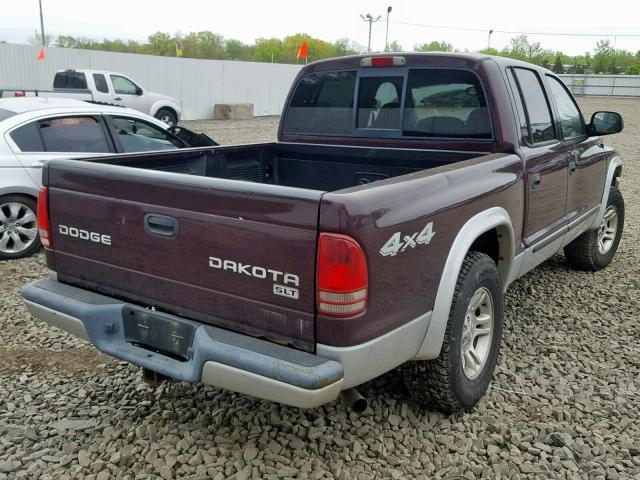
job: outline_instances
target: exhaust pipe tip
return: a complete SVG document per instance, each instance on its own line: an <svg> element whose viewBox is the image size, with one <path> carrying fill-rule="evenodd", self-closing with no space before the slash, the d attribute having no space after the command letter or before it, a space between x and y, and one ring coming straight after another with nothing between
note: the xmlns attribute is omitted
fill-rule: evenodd
<svg viewBox="0 0 640 480"><path fill-rule="evenodd" d="M341 392L341 399L343 403L351 409L354 413L361 414L368 408L368 402L355 388L351 388Z"/></svg>

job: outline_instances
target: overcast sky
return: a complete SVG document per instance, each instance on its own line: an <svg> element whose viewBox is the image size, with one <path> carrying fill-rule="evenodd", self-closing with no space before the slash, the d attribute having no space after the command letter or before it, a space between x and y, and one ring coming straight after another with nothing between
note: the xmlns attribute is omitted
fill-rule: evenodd
<svg viewBox="0 0 640 480"><path fill-rule="evenodd" d="M476 50L487 46L489 29L511 31L558 33L602 34L618 35L615 46L634 51L640 50L640 6L636 0L609 1L543 0L500 0L491 2L474 0L437 1L429 0L359 1L337 0L304 1L188 0L110 0L106 2L91 0L42 0L46 33L89 37L94 39L113 38L144 40L149 34L159 30L171 33L209 30L250 43L261 37L282 37L292 33L303 32L328 41L347 37L366 47L369 26L359 16L364 12L382 16L382 21L373 25L372 50L384 49L385 29L384 19L388 5L392 6L389 28L389 41L396 40L407 50L415 44L444 39L460 49ZM23 44L39 28L38 0L4 0L1 7L0 26L0 40ZM600 37L529 35L530 39L541 42L544 47L576 55L592 50ZM515 34L494 32L490 45L502 49ZM482 30L476 31L407 25L399 22ZM639 35L635 37L623 37L624 33Z"/></svg>

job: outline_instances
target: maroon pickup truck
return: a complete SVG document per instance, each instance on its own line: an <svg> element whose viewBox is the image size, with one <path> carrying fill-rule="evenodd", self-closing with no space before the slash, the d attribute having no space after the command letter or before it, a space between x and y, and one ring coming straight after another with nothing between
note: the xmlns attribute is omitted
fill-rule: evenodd
<svg viewBox="0 0 640 480"><path fill-rule="evenodd" d="M282 115L277 142L102 157L88 161L54 160L46 165L38 205L39 228L51 275L24 288L22 293L31 314L93 343L101 351L164 377L212 385L295 406L314 407L336 399L341 393L401 365L408 389L419 402L447 411L472 408L491 382L500 346L504 312L503 293L509 284L564 247L569 265L595 271L611 263L623 231L624 205L618 186L622 160L598 136L619 132L624 124L616 112L596 112L587 124L567 87L548 70L514 60L470 54L408 54L354 56L312 63L302 69L291 90Z"/></svg>

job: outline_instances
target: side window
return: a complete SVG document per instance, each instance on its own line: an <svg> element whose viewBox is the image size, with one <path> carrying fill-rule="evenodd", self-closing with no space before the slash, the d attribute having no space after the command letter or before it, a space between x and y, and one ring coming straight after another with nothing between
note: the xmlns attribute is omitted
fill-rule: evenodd
<svg viewBox="0 0 640 480"><path fill-rule="evenodd" d="M138 95L138 88L133 82L126 78L121 76L115 75L110 75L113 86L115 93L119 94L132 95Z"/></svg>
<svg viewBox="0 0 640 480"><path fill-rule="evenodd" d="M402 98L404 77L398 76L389 76L385 77L362 77L360 81L358 97L357 114L357 128L368 129L389 129L398 130L401 128L400 99Z"/></svg>
<svg viewBox="0 0 640 480"><path fill-rule="evenodd" d="M138 152L160 150L169 150L181 148L183 146L178 140L162 129L158 127L134 118L112 116L111 121L115 129L116 134L124 152Z"/></svg>
<svg viewBox="0 0 640 480"><path fill-rule="evenodd" d="M109 93L109 91L106 79L104 75L105 74L100 74L94 73L93 76L96 88L99 92L105 93Z"/></svg>
<svg viewBox="0 0 640 480"><path fill-rule="evenodd" d="M87 84L85 74L82 72L77 72L69 70L70 71L56 72L54 79L54 88L69 89L87 89Z"/></svg>
<svg viewBox="0 0 640 480"><path fill-rule="evenodd" d="M508 81L516 103L518 120L519 125L522 136L526 139L527 143L532 143L530 137L527 119L525 113L524 106L522 102L522 98L520 94L516 80L513 73L512 69L508 69L507 72Z"/></svg>
<svg viewBox="0 0 640 480"><path fill-rule="evenodd" d="M586 129L583 118L579 109L564 85L556 77L547 76L548 83L558 111L560 123L563 134L564 140L568 140L586 136Z"/></svg>
<svg viewBox="0 0 640 480"><path fill-rule="evenodd" d="M283 129L285 133L296 134L337 135L351 134L353 129L353 116L352 112L356 79L356 71L344 71L340 72L326 72L307 75L301 79L296 87L287 110Z"/></svg>
<svg viewBox="0 0 640 480"><path fill-rule="evenodd" d="M556 138L551 112L538 75L532 70L521 68L514 68L520 94L524 100L525 114L527 118L529 130L529 139L532 144L547 142Z"/></svg>
<svg viewBox="0 0 640 480"><path fill-rule="evenodd" d="M474 73L462 70L446 69L411 69L409 73L405 106L403 131L404 135L416 136L470 138L491 138L492 131L489 111L480 80Z"/></svg>
<svg viewBox="0 0 640 480"><path fill-rule="evenodd" d="M38 121L39 131L46 152L71 152L94 153L108 153L109 149L104 130L102 126L96 118L83 116L84 117L64 117Z"/></svg>
<svg viewBox="0 0 640 480"><path fill-rule="evenodd" d="M38 122L33 122L22 126L12 131L10 135L12 139L20 149L21 152L41 152L45 151L39 131Z"/></svg>

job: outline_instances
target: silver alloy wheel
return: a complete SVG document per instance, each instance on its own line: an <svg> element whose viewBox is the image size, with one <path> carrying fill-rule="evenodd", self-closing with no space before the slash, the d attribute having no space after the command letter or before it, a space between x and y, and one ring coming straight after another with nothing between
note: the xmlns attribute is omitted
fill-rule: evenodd
<svg viewBox="0 0 640 480"><path fill-rule="evenodd" d="M484 287L479 287L471 298L464 320L461 342L461 354L463 371L465 376L470 380L477 378L483 370L488 358L491 347L494 325L494 313L493 300L490 291Z"/></svg>
<svg viewBox="0 0 640 480"><path fill-rule="evenodd" d="M618 226L618 212L615 206L609 205L606 210L598 232L598 250L600 254L604 254L608 253L614 243L616 237Z"/></svg>
<svg viewBox="0 0 640 480"><path fill-rule="evenodd" d="M0 252L5 253L13 254L22 252L30 247L36 239L38 235L38 229L36 215L27 205L15 202L0 204Z"/></svg>

